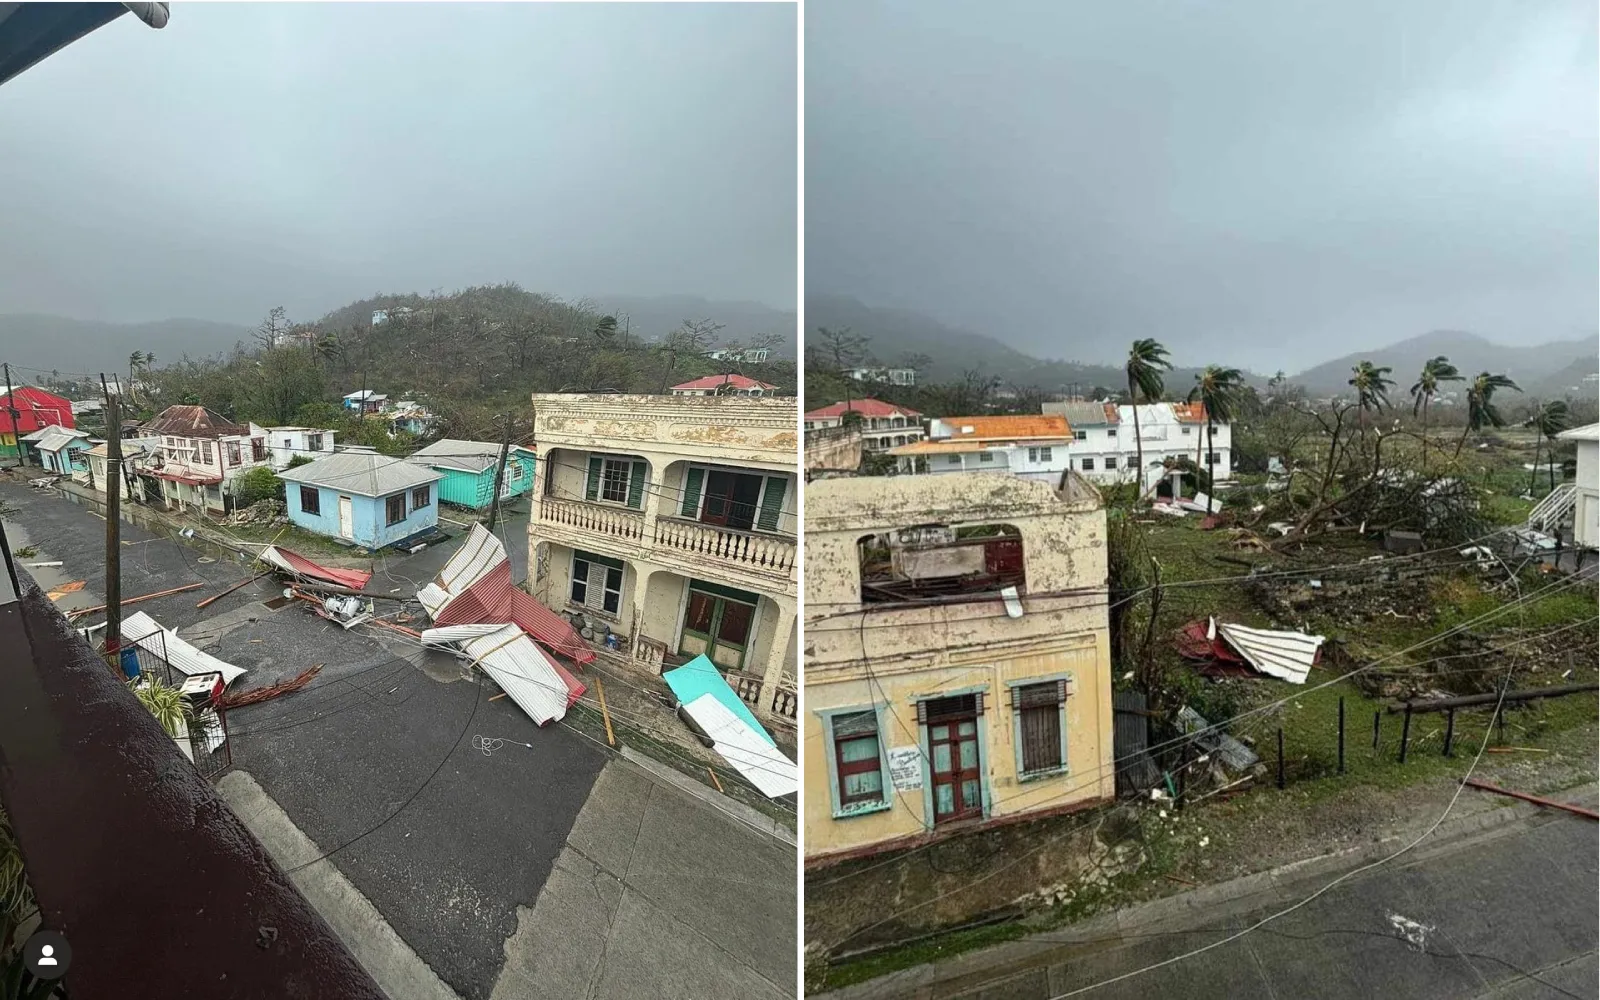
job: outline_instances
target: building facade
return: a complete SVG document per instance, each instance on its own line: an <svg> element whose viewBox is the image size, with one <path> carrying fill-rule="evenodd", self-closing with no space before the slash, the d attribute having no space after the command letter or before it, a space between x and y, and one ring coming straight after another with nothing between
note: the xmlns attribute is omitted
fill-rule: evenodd
<svg viewBox="0 0 1600 1000"><path fill-rule="evenodd" d="M839 426L843 423L847 412L858 414L863 447L870 452L881 452L923 440L925 434L920 411L875 399L868 398L840 402L807 412L804 416L804 429L808 431Z"/></svg>
<svg viewBox="0 0 1600 1000"><path fill-rule="evenodd" d="M381 455L369 448L353 447L280 473L285 485L285 511L291 522L304 529L372 551L411 542L437 530L438 506L435 485L442 477L439 473L398 458Z"/></svg>
<svg viewBox="0 0 1600 1000"><path fill-rule="evenodd" d="M157 446L141 459L136 472L151 483L146 496L153 494L170 509L191 509L220 515L226 512L229 486L238 475L257 467L270 467L271 454L265 429L252 423L237 424L200 405L172 405L140 427L140 437L157 439Z"/></svg>
<svg viewBox="0 0 1600 1000"><path fill-rule="evenodd" d="M55 425L51 425L39 430L22 436L23 445L31 449L40 467L46 471L69 476L78 470L87 468L87 461L84 455L92 446L87 432Z"/></svg>
<svg viewBox="0 0 1600 1000"><path fill-rule="evenodd" d="M636 667L656 674L702 654L712 660L739 694L766 721L794 720L796 700L797 502L797 403L792 399L715 396L540 394L533 397L537 462L529 534L530 590L550 609L603 622Z"/></svg>
<svg viewBox="0 0 1600 1000"><path fill-rule="evenodd" d="M65 398L33 386L15 386L0 394L0 458L22 459L23 451L18 438L50 426L75 428L73 404Z"/></svg>
<svg viewBox="0 0 1600 1000"><path fill-rule="evenodd" d="M1592 424L1559 433L1558 439L1576 442L1575 482L1570 486L1573 493L1573 540L1575 545L1589 549L1600 548L1600 424Z"/></svg>
<svg viewBox="0 0 1600 1000"><path fill-rule="evenodd" d="M335 432L329 429L294 426L276 426L265 428L268 438L270 467L276 471L286 469L295 458L301 457L313 460L333 453L335 445Z"/></svg>
<svg viewBox="0 0 1600 1000"><path fill-rule="evenodd" d="M917 370L908 368L862 367L845 370L844 374L855 381L864 382L881 382L899 386L915 386L917 379Z"/></svg>
<svg viewBox="0 0 1600 1000"><path fill-rule="evenodd" d="M815 480L806 487L806 703L803 724L805 852L809 865L905 847L957 831L1093 805L1114 797L1114 785L1105 516L1097 491L1077 475L1066 474L1060 489L1021 478L969 475Z"/></svg>
<svg viewBox="0 0 1600 1000"><path fill-rule="evenodd" d="M1139 405L1137 434L1133 406L1098 403L1046 403L1044 415L951 417L931 421L926 441L891 449L904 471L933 473L998 472L1054 483L1068 469L1095 483L1108 486L1135 481L1141 443L1144 468L1142 488L1148 490L1168 475L1172 464L1182 457L1200 466L1208 460L1215 479L1224 480L1232 476L1230 424L1220 421L1207 431L1203 407L1198 404L1164 403Z"/></svg>
<svg viewBox="0 0 1600 1000"><path fill-rule="evenodd" d="M495 482L501 447L498 443L451 439L441 439L408 456L407 460L431 469L443 477L438 486L439 500L475 510L487 509L493 503ZM516 446L508 449L505 472L501 478L500 499L505 500L532 491L536 461L534 449Z"/></svg>

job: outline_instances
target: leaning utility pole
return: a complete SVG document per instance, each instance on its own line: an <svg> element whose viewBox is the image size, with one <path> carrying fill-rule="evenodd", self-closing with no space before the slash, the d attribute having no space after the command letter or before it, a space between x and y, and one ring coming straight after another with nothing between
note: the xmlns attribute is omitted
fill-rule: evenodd
<svg viewBox="0 0 1600 1000"><path fill-rule="evenodd" d="M106 569L105 596L107 618L105 648L108 654L116 655L120 649L121 600L120 593L120 499L122 475L120 392L112 392L102 372L101 379L106 399L107 448L106 469Z"/></svg>
<svg viewBox="0 0 1600 1000"><path fill-rule="evenodd" d="M493 494L487 526L491 533L496 526L502 486L504 479L509 450L509 445L511 433L511 417L509 412L505 418L503 438L494 481Z"/></svg>
<svg viewBox="0 0 1600 1000"><path fill-rule="evenodd" d="M4 363L4 371L7 406L11 417L13 445L16 450L19 467L25 466L24 451L22 443L18 412L14 404L13 389L9 372L9 363Z"/></svg>

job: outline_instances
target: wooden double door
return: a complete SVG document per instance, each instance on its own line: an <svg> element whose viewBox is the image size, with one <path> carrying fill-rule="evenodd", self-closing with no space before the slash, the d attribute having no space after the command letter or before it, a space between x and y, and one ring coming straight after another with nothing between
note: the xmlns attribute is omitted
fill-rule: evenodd
<svg viewBox="0 0 1600 1000"><path fill-rule="evenodd" d="M923 705L928 742L929 766L935 824L981 816L983 812L982 791L982 761L978 721L981 709L977 694L931 700Z"/></svg>

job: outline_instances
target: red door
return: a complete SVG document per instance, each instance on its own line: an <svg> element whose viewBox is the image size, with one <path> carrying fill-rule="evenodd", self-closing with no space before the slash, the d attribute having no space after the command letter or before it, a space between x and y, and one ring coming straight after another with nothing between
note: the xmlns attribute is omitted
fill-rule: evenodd
<svg viewBox="0 0 1600 1000"><path fill-rule="evenodd" d="M969 695L927 702L927 724L935 824L982 815L982 787L978 733L976 696Z"/></svg>

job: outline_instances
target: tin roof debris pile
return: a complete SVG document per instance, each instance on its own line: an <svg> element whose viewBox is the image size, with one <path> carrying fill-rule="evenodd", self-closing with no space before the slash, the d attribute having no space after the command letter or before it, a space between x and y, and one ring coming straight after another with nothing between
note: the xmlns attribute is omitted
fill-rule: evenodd
<svg viewBox="0 0 1600 1000"><path fill-rule="evenodd" d="M700 655L685 665L662 675L683 710L713 744L715 751L769 799L794 794L799 786L797 766L778 750L774 740L707 657Z"/></svg>
<svg viewBox="0 0 1600 1000"><path fill-rule="evenodd" d="M362 590L374 574L364 571L324 567L293 551L277 546L269 546L258 556L262 561L289 575L323 582L356 590Z"/></svg>
<svg viewBox="0 0 1600 1000"><path fill-rule="evenodd" d="M437 577L418 591L417 597L437 625L468 625L480 623L511 623L554 652L581 664L594 661L594 653L567 621L512 583L510 565L503 544L480 524L475 524L462 546L443 567Z"/></svg>
<svg viewBox="0 0 1600 1000"><path fill-rule="evenodd" d="M1290 631L1265 630L1218 622L1213 618L1204 623L1192 621L1180 631L1175 642L1181 656L1204 663L1199 672L1215 676L1246 676L1264 674L1295 684L1305 683L1311 667L1318 662L1325 637Z"/></svg>

